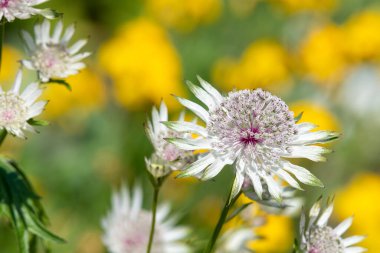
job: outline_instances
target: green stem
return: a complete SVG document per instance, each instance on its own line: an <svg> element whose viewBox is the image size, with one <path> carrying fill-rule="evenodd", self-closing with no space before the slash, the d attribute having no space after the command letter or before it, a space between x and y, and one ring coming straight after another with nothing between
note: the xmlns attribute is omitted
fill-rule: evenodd
<svg viewBox="0 0 380 253"><path fill-rule="evenodd" d="M7 135L7 131L5 129L1 129L3 130L0 130L0 146L1 146Z"/></svg>
<svg viewBox="0 0 380 253"><path fill-rule="evenodd" d="M147 253L149 253L151 252L154 236L156 221L156 215L158 200L158 198L160 187L161 186L158 185L154 186L154 188L153 204L152 211L152 218L150 234L149 239L147 250Z"/></svg>
<svg viewBox="0 0 380 253"><path fill-rule="evenodd" d="M0 71L1 73L2 59L2 52L4 40L5 32L5 23L4 21L0 21Z"/></svg>
<svg viewBox="0 0 380 253"><path fill-rule="evenodd" d="M231 189L226 200L225 204L223 208L220 216L218 222L215 227L212 235L210 239L206 249L205 249L204 253L209 253L213 252L214 247L216 243L218 237L227 218L228 213L230 209L234 204L241 194L241 192L238 193L230 202L231 193L232 189Z"/></svg>

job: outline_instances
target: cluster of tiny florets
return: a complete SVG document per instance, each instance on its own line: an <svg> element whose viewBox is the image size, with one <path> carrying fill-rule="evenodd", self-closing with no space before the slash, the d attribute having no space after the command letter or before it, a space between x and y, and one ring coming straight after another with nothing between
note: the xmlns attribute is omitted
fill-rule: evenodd
<svg viewBox="0 0 380 253"><path fill-rule="evenodd" d="M207 126L208 132L217 139L213 144L216 149L224 150L232 147L241 150L248 149L256 152L260 152L259 146L268 149L276 148L279 149L285 149L288 141L296 133L295 126L294 115L283 101L267 92L260 89L254 90L243 90L230 92L216 109L210 113L210 120ZM268 155L268 150L262 152L262 154ZM275 151L270 154L277 158Z"/></svg>
<svg viewBox="0 0 380 253"><path fill-rule="evenodd" d="M311 229L308 236L309 240L308 241L308 246L307 253L343 253L344 251L344 247L341 241L337 235L336 235L331 227L327 226L323 227L315 226L311 228Z"/></svg>
<svg viewBox="0 0 380 253"><path fill-rule="evenodd" d="M46 44L48 45L41 45L34 53L31 57L31 59L34 63L36 68L40 72L42 76L60 76L68 70L69 62L70 58L69 54L66 50L62 45L58 45L52 44L53 45Z"/></svg>
<svg viewBox="0 0 380 253"><path fill-rule="evenodd" d="M15 128L19 129L24 127L27 116L27 108L24 100L17 95L11 92L0 94L0 126L6 128Z"/></svg>

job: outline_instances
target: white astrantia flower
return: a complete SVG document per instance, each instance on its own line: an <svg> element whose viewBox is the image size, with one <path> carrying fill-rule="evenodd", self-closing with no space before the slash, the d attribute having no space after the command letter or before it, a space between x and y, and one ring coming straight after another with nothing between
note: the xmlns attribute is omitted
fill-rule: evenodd
<svg viewBox="0 0 380 253"><path fill-rule="evenodd" d="M167 138L168 141L185 150L209 150L201 158L187 167L182 176L200 175L204 181L213 178L227 165L233 165L236 175L231 196L236 196L241 189L245 178L249 178L257 194L261 197L265 187L276 200L281 199L281 190L275 178L279 178L286 181L291 187L302 189L296 179L305 184L323 186L321 182L306 169L293 164L284 158L305 158L315 161L326 161L322 155L330 151L326 148L312 144L324 143L337 138L338 134L327 131L319 131L311 132L316 126L309 123L303 123L297 124L293 114L282 100L268 92L260 89L233 91L224 96L219 93L215 88L205 81L199 78L201 86L196 86L189 82L188 85L190 89L199 100L208 107L208 110L198 104L183 98L177 98L179 102L194 113L205 122L206 127L187 122L171 122L166 125L177 131L198 134L198 138Z"/></svg>
<svg viewBox="0 0 380 253"><path fill-rule="evenodd" d="M36 102L40 95L41 95L42 91L39 87L38 83L32 83L27 86L21 94L20 90L22 79L22 70L20 69L17 74L13 87L8 91L3 91L0 85L0 129L5 129L9 133L16 136L21 138L25 138L24 130L32 132L35 132L34 128L27 121L39 115L44 109L47 101L40 101Z"/></svg>
<svg viewBox="0 0 380 253"><path fill-rule="evenodd" d="M102 239L105 245L110 253L139 253L146 252L150 233L152 213L149 211L142 209L143 195L141 187L135 187L131 195L125 186L121 191L113 194L112 203L112 209L102 221L102 227L104 231ZM185 253L192 252L189 246L182 241L189 235L190 230L182 226L174 226L176 219L169 216L170 209L168 205L158 206L156 220L156 227L151 253Z"/></svg>
<svg viewBox="0 0 380 253"><path fill-rule="evenodd" d="M57 15L52 10L48 9L37 9L33 7L48 1L49 0L0 0L0 23L4 19L9 22L10 22L16 19L28 19L34 15L41 15L47 18L53 18Z"/></svg>
<svg viewBox="0 0 380 253"><path fill-rule="evenodd" d="M161 122L168 122L168 110L166 105L163 100L158 111L156 107L153 107L151 120L148 120L145 128L148 136L154 148L154 152L150 159L146 159L146 163L149 171L156 177L161 177L166 175L171 172L169 171L182 169L187 164L192 161L194 157L193 152L191 152L180 149L175 145L166 141L165 138L181 137L182 138L188 137L188 134L184 133L179 133L170 129ZM178 120L185 123L184 119L185 115L182 112Z"/></svg>
<svg viewBox="0 0 380 253"><path fill-rule="evenodd" d="M321 213L321 201L319 201L315 204L314 204L310 211L308 223L306 225L306 217L305 213L302 214L300 223L301 241L300 250L304 253L357 253L366 252L365 248L353 245L358 243L365 239L365 236L353 236L346 238L342 238L342 236L348 229L351 226L353 219L352 217L346 219L334 228L327 224L330 217L333 211L333 203L330 203L325 210Z"/></svg>
<svg viewBox="0 0 380 253"><path fill-rule="evenodd" d="M69 26L63 33L63 24L60 19L56 25L52 35L50 29L51 24L48 20L44 20L42 24L38 24L34 26L35 39L26 31L22 31L22 36L25 41L27 50L30 58L21 62L26 68L37 71L40 79L43 82L47 82L51 79L63 79L71 75L77 74L86 65L80 61L89 56L90 52L78 53L87 42L87 39L82 39L69 46L69 43L75 31L74 25Z"/></svg>

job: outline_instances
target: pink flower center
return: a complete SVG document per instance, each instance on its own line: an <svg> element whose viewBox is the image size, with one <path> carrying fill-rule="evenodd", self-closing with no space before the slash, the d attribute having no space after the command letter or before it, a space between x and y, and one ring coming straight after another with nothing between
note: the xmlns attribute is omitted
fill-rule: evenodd
<svg viewBox="0 0 380 253"><path fill-rule="evenodd" d="M255 145L264 141L258 137L260 132L259 128L255 127L250 127L250 128L242 130L241 136L239 141L245 145Z"/></svg>
<svg viewBox="0 0 380 253"><path fill-rule="evenodd" d="M4 110L1 114L2 121L4 122L8 122L12 121L15 117L16 116L14 111L12 110Z"/></svg>
<svg viewBox="0 0 380 253"><path fill-rule="evenodd" d="M313 247L313 249L312 247L309 251L308 249L308 253L320 253L319 250Z"/></svg>
<svg viewBox="0 0 380 253"><path fill-rule="evenodd" d="M5 8L9 6L9 4L10 0L0 0L0 8Z"/></svg>

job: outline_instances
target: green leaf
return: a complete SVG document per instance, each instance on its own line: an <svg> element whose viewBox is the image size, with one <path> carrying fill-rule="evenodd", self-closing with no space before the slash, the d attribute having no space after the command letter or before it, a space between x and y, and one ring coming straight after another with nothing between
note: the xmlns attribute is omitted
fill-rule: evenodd
<svg viewBox="0 0 380 253"><path fill-rule="evenodd" d="M36 215L30 210L25 209L25 217L27 225L29 231L37 235L43 239L46 240L59 243L65 243L65 240L64 240L56 235L55 235L45 228L45 226L41 223Z"/></svg>
<svg viewBox="0 0 380 253"><path fill-rule="evenodd" d="M65 80L61 79L51 79L47 82L50 83L54 83L65 86L69 91L72 91L71 85L66 82Z"/></svg>
<svg viewBox="0 0 380 253"><path fill-rule="evenodd" d="M51 123L50 122L43 120L36 120L32 118L27 121L30 125L37 126L47 126Z"/></svg>

